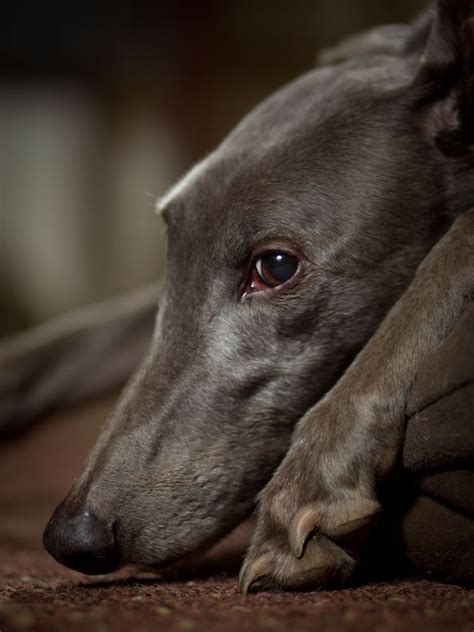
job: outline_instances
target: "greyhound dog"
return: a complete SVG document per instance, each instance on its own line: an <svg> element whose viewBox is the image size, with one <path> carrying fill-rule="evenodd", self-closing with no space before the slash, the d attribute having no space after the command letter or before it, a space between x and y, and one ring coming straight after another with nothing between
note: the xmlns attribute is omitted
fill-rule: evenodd
<svg viewBox="0 0 474 632"><path fill-rule="evenodd" d="M157 204L167 225L169 246L166 278L162 287L148 289L135 299L92 310L86 314L20 337L3 348L3 427L21 427L50 406L67 403L121 381L142 351L153 320L152 343L90 454L85 469L51 519L44 533L44 546L61 563L88 574L108 573L129 562L158 568L218 540L252 512L258 494L256 528L239 577L243 593L258 580L270 581L283 588L318 586L352 577L361 556L340 541L356 532L371 538L370 526L380 510L380 489L393 471L403 439L406 400L421 362L446 338L468 306L474 286L474 172L472 103L474 98L474 1L438 0L433 8L409 26L378 29L349 40L323 55L320 66L276 93L245 117L216 150L196 166Z"/></svg>

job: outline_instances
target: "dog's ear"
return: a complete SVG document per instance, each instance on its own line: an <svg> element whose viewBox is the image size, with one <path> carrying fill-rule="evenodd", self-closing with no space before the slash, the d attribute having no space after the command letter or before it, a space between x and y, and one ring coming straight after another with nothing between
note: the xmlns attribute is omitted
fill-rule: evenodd
<svg viewBox="0 0 474 632"><path fill-rule="evenodd" d="M323 49L318 53L316 63L321 66L331 65L359 58L364 58L373 55L385 54L398 55L402 53L407 40L411 33L411 27L407 25L396 24L379 27L376 27L353 36L344 39L336 45L326 49Z"/></svg>
<svg viewBox="0 0 474 632"><path fill-rule="evenodd" d="M463 151L474 143L474 0L437 0L431 28L426 47L414 84L416 103L422 107L423 127L430 140L444 153Z"/></svg>

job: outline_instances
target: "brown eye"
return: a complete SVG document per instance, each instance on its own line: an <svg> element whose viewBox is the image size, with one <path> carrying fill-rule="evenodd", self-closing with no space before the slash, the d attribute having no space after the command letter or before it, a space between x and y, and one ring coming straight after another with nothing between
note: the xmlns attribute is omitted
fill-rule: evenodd
<svg viewBox="0 0 474 632"><path fill-rule="evenodd" d="M255 266L256 271L261 281L269 287L276 287L286 282L292 278L296 272L298 267L298 260L293 256L289 254L281 252L275 252L273 253L268 253L262 256L256 261Z"/></svg>
<svg viewBox="0 0 474 632"><path fill-rule="evenodd" d="M289 281L296 273L299 265L298 258L288 253L275 251L276 252L269 252L259 257L255 261L249 280L246 293L253 293L270 289L275 288Z"/></svg>

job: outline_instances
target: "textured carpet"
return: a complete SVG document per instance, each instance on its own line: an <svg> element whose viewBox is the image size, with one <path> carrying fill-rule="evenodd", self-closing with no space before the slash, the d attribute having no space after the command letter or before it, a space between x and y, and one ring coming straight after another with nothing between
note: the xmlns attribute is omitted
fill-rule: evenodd
<svg viewBox="0 0 474 632"><path fill-rule="evenodd" d="M98 426L110 407L110 400L79 408L71 413L57 415L39 426L26 436L0 449L0 632L23 630L67 631L84 630L93 632L167 630L185 631L308 630L335 631L344 630L385 632L430 630L471 632L474 628L474 591L424 580L406 580L372 584L344 590L286 594L266 592L242 597L237 591L235 574L242 555L241 543L245 536L245 529L204 559L160 577L128 570L113 577L90 579L58 566L41 548L41 531L50 513L80 470L84 458L96 435Z"/></svg>

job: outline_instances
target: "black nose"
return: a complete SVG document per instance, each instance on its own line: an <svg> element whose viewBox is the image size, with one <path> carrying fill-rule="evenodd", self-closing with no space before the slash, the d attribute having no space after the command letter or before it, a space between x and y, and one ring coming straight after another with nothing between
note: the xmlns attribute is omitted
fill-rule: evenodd
<svg viewBox="0 0 474 632"><path fill-rule="evenodd" d="M119 553L115 537L113 525L105 522L87 511L71 514L67 512L63 504L57 507L45 529L43 536L43 543L46 549L57 561L66 566L83 573L93 575L110 573L119 567Z"/></svg>

